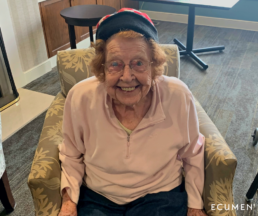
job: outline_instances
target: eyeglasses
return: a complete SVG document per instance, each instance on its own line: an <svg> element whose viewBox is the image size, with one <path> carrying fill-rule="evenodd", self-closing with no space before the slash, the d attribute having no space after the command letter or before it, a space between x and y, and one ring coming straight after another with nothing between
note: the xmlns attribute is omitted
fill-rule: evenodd
<svg viewBox="0 0 258 216"><path fill-rule="evenodd" d="M112 74L116 74L122 72L127 64L124 64L124 62L120 60L112 60L114 61L107 62L104 64L102 64L108 72ZM131 69L136 72L138 73L142 73L146 71L148 68L153 62L146 61L144 60L134 59L136 60L133 60L128 64L130 68Z"/></svg>

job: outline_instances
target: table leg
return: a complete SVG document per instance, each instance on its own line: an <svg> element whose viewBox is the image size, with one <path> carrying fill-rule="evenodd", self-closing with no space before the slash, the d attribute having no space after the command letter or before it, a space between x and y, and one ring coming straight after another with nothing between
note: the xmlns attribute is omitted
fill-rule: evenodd
<svg viewBox="0 0 258 216"><path fill-rule="evenodd" d="M183 51L179 51L181 57L182 54L183 55L188 55L188 52L185 50L181 50Z"/></svg>
<svg viewBox="0 0 258 216"><path fill-rule="evenodd" d="M194 33L195 17L195 6L189 6L188 23L187 35L187 39L186 48L187 52L191 52L193 48Z"/></svg>
<svg viewBox="0 0 258 216"><path fill-rule="evenodd" d="M177 44L180 49L180 54L181 56L185 56L185 55L190 57L193 59L205 70L208 68L208 65L199 58L195 53L199 53L215 51L221 51L225 49L225 46L207 47L208 48L193 49L194 32L195 20L195 6L191 5L193 6L189 6L188 20L187 35L187 39L186 46L177 39L174 39L174 43Z"/></svg>
<svg viewBox="0 0 258 216"><path fill-rule="evenodd" d="M76 49L76 42L75 29L73 25L69 25L68 23L69 34L70 42L71 49Z"/></svg>
<svg viewBox="0 0 258 216"><path fill-rule="evenodd" d="M248 191L246 195L246 199L249 203L250 200L251 202L258 188L258 172L257 174Z"/></svg>
<svg viewBox="0 0 258 216"><path fill-rule="evenodd" d="M0 199L2 203L5 208L6 212L10 212L14 210L15 206L15 202L13 197L11 191L7 175L6 170L0 180L0 191L1 191L0 195Z"/></svg>
<svg viewBox="0 0 258 216"><path fill-rule="evenodd" d="M190 51L189 56L195 60L200 66L201 64L201 66L205 71L208 67L208 65L204 62L196 55L192 52L191 53Z"/></svg>
<svg viewBox="0 0 258 216"><path fill-rule="evenodd" d="M92 42L94 42L93 35L93 33L92 26L89 26L90 40Z"/></svg>
<svg viewBox="0 0 258 216"><path fill-rule="evenodd" d="M215 51L221 51L225 49L225 46L218 46L216 47L210 47L197 49L193 49L193 52L196 53L208 52Z"/></svg>
<svg viewBox="0 0 258 216"><path fill-rule="evenodd" d="M174 43L178 45L178 47L182 49L182 50L186 50L186 48L183 43L181 43L178 39L174 39Z"/></svg>

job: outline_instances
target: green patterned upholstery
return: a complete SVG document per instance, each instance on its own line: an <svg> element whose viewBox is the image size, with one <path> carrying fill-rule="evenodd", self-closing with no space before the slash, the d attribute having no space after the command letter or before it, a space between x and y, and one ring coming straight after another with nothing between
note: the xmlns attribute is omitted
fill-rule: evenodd
<svg viewBox="0 0 258 216"><path fill-rule="evenodd" d="M60 77L61 87L61 91L56 97L47 112L41 135L35 155L28 180L28 184L33 197L35 208L35 214L38 216L57 216L61 206L60 185L60 179L61 173L58 155L58 144L62 142L62 122L65 97L73 85L88 77L93 75L90 71L89 63L94 55L94 48L79 50L60 51L57 56L58 70ZM196 104L200 126L200 132L206 137L205 152L205 183L203 197L205 209L209 216L235 216L237 212L226 210L211 210L211 204L223 204L223 209L225 204L234 204L232 190L232 185L237 163L236 158L217 129L196 99ZM173 45L161 45L167 55L167 65L165 69L165 75L179 77L179 60L180 60L177 46Z"/></svg>
<svg viewBox="0 0 258 216"><path fill-rule="evenodd" d="M231 206L234 205L233 192L233 180L237 164L237 160L235 156L214 124L201 106L199 102L195 99L195 103L197 111L199 122L199 127L200 131L205 137L205 182L203 194L204 205L206 212L209 216L236 216L235 210L230 211L225 209L229 209L227 205ZM211 204L215 204L214 210L211 210ZM223 204L223 206L215 207L220 204Z"/></svg>

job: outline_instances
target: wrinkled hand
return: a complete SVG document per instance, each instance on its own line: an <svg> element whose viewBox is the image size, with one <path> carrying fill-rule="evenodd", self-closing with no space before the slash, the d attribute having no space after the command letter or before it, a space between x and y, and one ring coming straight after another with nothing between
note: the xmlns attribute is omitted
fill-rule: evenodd
<svg viewBox="0 0 258 216"><path fill-rule="evenodd" d="M63 198L62 205L61 209L58 215L59 216L77 216L77 206L70 198L66 191L63 194Z"/></svg>
<svg viewBox="0 0 258 216"><path fill-rule="evenodd" d="M207 214L203 211L205 210L199 209L188 208L187 216L207 216Z"/></svg>
<svg viewBox="0 0 258 216"><path fill-rule="evenodd" d="M58 215L59 216L77 216L77 211L76 204L71 201L67 201L63 203L60 211Z"/></svg>

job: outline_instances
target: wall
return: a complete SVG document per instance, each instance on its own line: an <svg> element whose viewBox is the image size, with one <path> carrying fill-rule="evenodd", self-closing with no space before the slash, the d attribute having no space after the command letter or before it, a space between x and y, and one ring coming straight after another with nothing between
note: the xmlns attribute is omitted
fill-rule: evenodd
<svg viewBox="0 0 258 216"><path fill-rule="evenodd" d="M19 56L18 51L18 47L16 41L11 18L8 5L7 0L1 0L0 3L0 27L2 32L6 50L8 57L8 58L12 72L15 82L16 86L22 86L24 82L24 78L22 73L23 73Z"/></svg>
<svg viewBox="0 0 258 216"><path fill-rule="evenodd" d="M196 15L203 16L221 18L250 21L258 22L258 0L240 0L232 9L228 10L209 9L205 8L196 8ZM173 5L157 3L140 2L140 9L143 10L156 11L160 12L173 13L184 14L188 14L188 7L184 6Z"/></svg>
<svg viewBox="0 0 258 216"><path fill-rule="evenodd" d="M38 2L34 0L8 0L9 7L12 19L16 40L18 46L18 50L22 66L24 72L34 67L48 59L46 49L44 38L44 35L42 27L40 14L39 9Z"/></svg>
<svg viewBox="0 0 258 216"><path fill-rule="evenodd" d="M33 0L0 0L0 25L2 32L7 54L15 84L17 89L22 87L50 71L55 64L55 61L47 59L46 51L42 28L37 1ZM24 6L20 5L24 3Z"/></svg>
<svg viewBox="0 0 258 216"><path fill-rule="evenodd" d="M47 56L43 32L37 0L0 0L0 25L2 32L7 54L15 84L17 89L22 87L45 74L49 72L52 68L56 66L56 55L49 59L48 60ZM82 49L90 46L90 39L88 38L76 44L78 49Z"/></svg>

